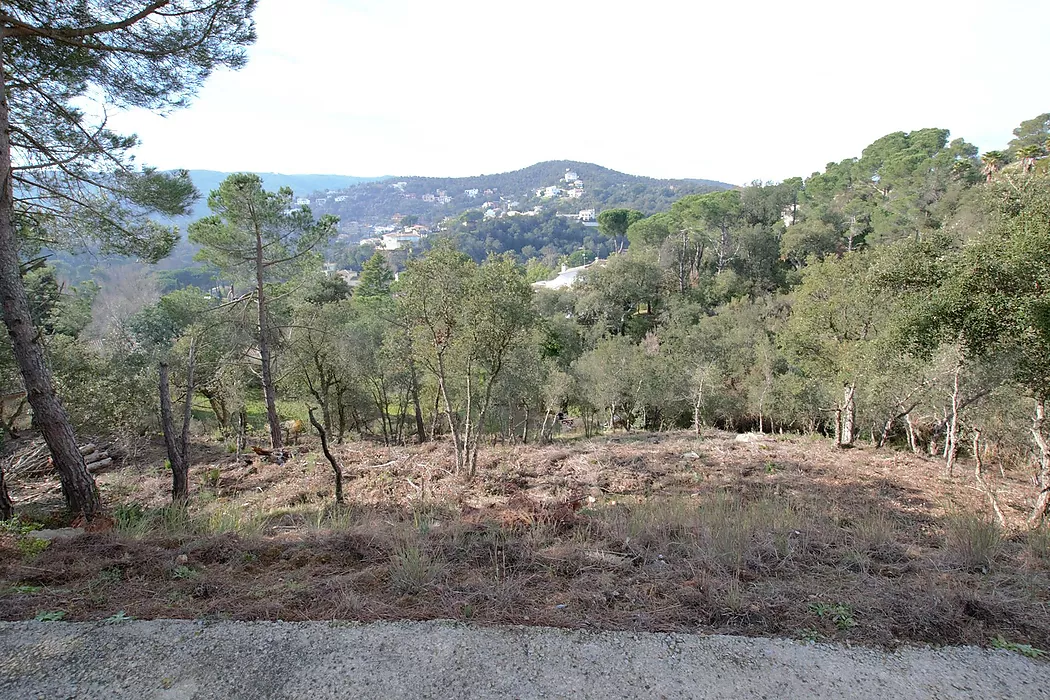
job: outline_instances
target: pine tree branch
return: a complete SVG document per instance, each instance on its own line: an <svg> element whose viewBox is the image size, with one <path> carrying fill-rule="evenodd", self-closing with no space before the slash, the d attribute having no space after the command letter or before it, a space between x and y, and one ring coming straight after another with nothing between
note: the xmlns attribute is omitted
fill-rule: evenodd
<svg viewBox="0 0 1050 700"><path fill-rule="evenodd" d="M0 33L4 37L10 37L17 38L29 36L40 36L60 41L83 37L88 37L100 34L113 32L128 28L144 19L169 3L171 0L156 0L137 13L122 20L93 26L75 29L67 29L43 27L36 27L20 21L10 16L4 16L0 19L5 25Z"/></svg>

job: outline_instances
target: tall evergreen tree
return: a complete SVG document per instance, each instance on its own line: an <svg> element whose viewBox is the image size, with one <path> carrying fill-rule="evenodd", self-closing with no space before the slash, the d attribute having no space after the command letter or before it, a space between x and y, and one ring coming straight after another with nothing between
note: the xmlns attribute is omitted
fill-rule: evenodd
<svg viewBox="0 0 1050 700"><path fill-rule="evenodd" d="M259 177L253 174L235 174L230 176L209 196L208 203L215 215L195 222L189 226L189 240L202 246L197 258L210 262L228 273L246 277L254 287L253 294L258 316L257 342L261 365L261 376L272 447L277 448L282 445L280 421L277 414L271 351L275 339L275 330L269 320L267 285L291 277L315 260L314 251L328 241L338 220L328 214L315 222L308 207L293 208L292 190L284 187L277 193L266 192Z"/></svg>
<svg viewBox="0 0 1050 700"><path fill-rule="evenodd" d="M133 168L130 153L138 141L132 136L122 136L106 128L105 120L93 121L82 106L94 98L104 106L135 107L165 111L186 105L213 70L223 66L237 69L245 63L244 47L254 41L254 0L80 0L74 3L51 0L15 0L0 8L0 304L35 420L48 444L69 508L90 518L100 509L99 496L76 445L68 414L57 396L38 333L34 327L21 274L20 256L42 244L55 249L86 238L100 245L101 249L156 259L166 254L176 240L174 232L149 222L146 212L183 213L196 194L184 171L173 176Z"/></svg>

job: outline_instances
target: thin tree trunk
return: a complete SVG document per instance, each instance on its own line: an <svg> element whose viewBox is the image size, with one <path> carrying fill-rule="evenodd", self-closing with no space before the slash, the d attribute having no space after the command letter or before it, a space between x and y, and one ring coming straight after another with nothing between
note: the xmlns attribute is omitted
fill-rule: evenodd
<svg viewBox="0 0 1050 700"><path fill-rule="evenodd" d="M958 448L958 423L960 408L960 378L962 367L960 362L955 369L953 379L953 387L951 397L951 416L948 422L948 430L945 448L946 469L949 477L953 476L954 467L957 460Z"/></svg>
<svg viewBox="0 0 1050 700"><path fill-rule="evenodd" d="M551 416L551 410L548 408L545 413L544 419L541 428L540 439L541 443L548 444L552 442L553 432L553 423L548 429L548 422Z"/></svg>
<svg viewBox="0 0 1050 700"><path fill-rule="evenodd" d="M172 471L172 502L185 501L188 497L188 470L184 454L181 452L175 430L170 393L169 374L169 369L167 361L162 361L159 365L159 393L162 431L169 463Z"/></svg>
<svg viewBox="0 0 1050 700"><path fill-rule="evenodd" d="M439 387L439 391L435 392L433 409L431 418L430 439L432 440L436 438L437 434L439 418L440 418L440 401L442 396L442 392Z"/></svg>
<svg viewBox="0 0 1050 700"><path fill-rule="evenodd" d="M856 437L856 416L855 385L851 384L844 387L844 399L842 417L841 445L852 445Z"/></svg>
<svg viewBox="0 0 1050 700"><path fill-rule="evenodd" d="M191 337L187 363L186 386L186 391L183 409L183 421L180 442L180 450L188 468L189 460L188 448L190 427L192 416L193 397L195 392L195 366L197 343L195 337Z"/></svg>
<svg viewBox="0 0 1050 700"><path fill-rule="evenodd" d="M980 440L981 436L980 428L974 427L973 448L974 459L975 465L974 474L978 489L984 492L989 499L991 507L1001 527L1006 527L1006 519L1004 514L993 491L985 482L982 475L983 469Z"/></svg>
<svg viewBox="0 0 1050 700"><path fill-rule="evenodd" d="M420 444L426 442L427 438L421 405L419 384L414 360L409 355L409 364L412 398L415 415L415 419L417 439Z"/></svg>
<svg viewBox="0 0 1050 700"><path fill-rule="evenodd" d="M335 499L338 504L344 504L344 499L342 485L342 471L340 466L335 458L330 451L328 445L326 432L324 428L315 418L312 407L308 407L308 416L311 423L317 431L320 437L323 453L331 465L335 476Z"/></svg>
<svg viewBox="0 0 1050 700"><path fill-rule="evenodd" d="M14 227L14 202L10 134L11 129L4 79L3 48L0 42L0 305L12 344L12 349L22 377L29 403L33 410L34 423L41 431L60 479L64 498L70 511L91 520L102 508L99 493L78 449L69 416L56 394L38 331L34 326L20 268L18 235Z"/></svg>
<svg viewBox="0 0 1050 700"><path fill-rule="evenodd" d="M909 446L912 452L917 455L921 452L918 444L913 422L909 413L905 417Z"/></svg>
<svg viewBox="0 0 1050 700"><path fill-rule="evenodd" d="M1041 397L1036 400L1036 409L1031 430L1033 439L1039 450L1039 472L1037 478L1037 483L1040 490L1036 502L1029 519L1029 524L1034 527L1042 523L1050 506L1050 448L1044 430L1044 426L1046 418L1045 399Z"/></svg>
<svg viewBox="0 0 1050 700"><path fill-rule="evenodd" d="M891 415L885 422L881 433L876 445L876 449L881 449L887 441L890 433L897 418L897 415Z"/></svg>
<svg viewBox="0 0 1050 700"><path fill-rule="evenodd" d="M524 426L522 436L522 444L527 446L529 437L530 407L527 401L524 405Z"/></svg>
<svg viewBox="0 0 1050 700"><path fill-rule="evenodd" d="M0 464L0 520L10 520L14 515L13 503L9 495L2 464Z"/></svg>
<svg viewBox="0 0 1050 700"><path fill-rule="evenodd" d="M447 388L446 381L446 375L443 356L439 354L438 359L438 365L439 371L438 376L439 392L444 402L456 456L456 466L457 472L463 467L463 445L459 427L456 423L455 418Z"/></svg>
<svg viewBox="0 0 1050 700"><path fill-rule="evenodd" d="M242 404L238 410L237 416L238 426L236 451L238 458L246 450L246 436L248 425L246 407Z"/></svg>
<svg viewBox="0 0 1050 700"><path fill-rule="evenodd" d="M278 449L282 447L282 433L279 418L277 413L275 391L272 374L269 333L266 315L266 306L263 274L264 264L262 236L256 221L255 237L256 241L256 285L259 332L259 346L261 365L262 383L272 449ZM252 214L254 219L254 210Z"/></svg>

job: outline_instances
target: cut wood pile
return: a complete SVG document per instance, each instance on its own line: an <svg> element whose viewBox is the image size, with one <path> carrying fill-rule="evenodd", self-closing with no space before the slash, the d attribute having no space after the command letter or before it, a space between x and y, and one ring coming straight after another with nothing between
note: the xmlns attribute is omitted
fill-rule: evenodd
<svg viewBox="0 0 1050 700"><path fill-rule="evenodd" d="M18 449L5 460L4 473L8 479L28 479L41 478L51 475L54 470L48 447L42 439L35 439ZM110 452L111 446L88 443L79 447L79 451L83 455L89 472L94 473L112 466L115 458Z"/></svg>

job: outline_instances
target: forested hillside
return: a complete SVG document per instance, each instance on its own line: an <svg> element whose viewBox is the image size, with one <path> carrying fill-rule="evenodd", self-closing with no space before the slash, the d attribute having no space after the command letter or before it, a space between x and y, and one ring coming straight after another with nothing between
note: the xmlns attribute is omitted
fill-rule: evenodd
<svg viewBox="0 0 1050 700"><path fill-rule="evenodd" d="M1050 329L1045 327L1050 194L1044 148L1050 120L1043 115L1022 125L1008 150L983 154L941 128L891 134L810 177L679 197L665 213L612 216L595 229L552 215L493 221L465 214L400 262L406 267L396 284L388 260L377 254L365 263L357 290L320 273L316 253L336 230L331 220L316 234L309 211L255 186L259 203L248 210L212 197L214 216L190 227L231 301L203 317L197 312L220 303L192 286L162 296L155 276L134 274L61 291L46 268L33 272L31 287L60 385L78 425L149 429L156 414L155 372L159 359L183 368L192 344L195 358L194 393L207 398L219 432L230 437L258 387L259 348L265 339L276 396L309 400L329 431L400 441L450 433L465 467L471 469L482 434L523 432L549 439L554 413L575 415L591 430L604 423L655 430L712 425L735 430L819 432L847 447L859 439L942 456L951 463L975 444L999 465L1027 468L1032 454L1045 465L1039 488L1050 494L1050 450L1043 450L1042 406L1048 390ZM527 282L548 275L543 246L589 247L592 255L613 253L617 225L630 247L583 273L572 290L532 292ZM296 263L262 264L259 287L249 253L230 256L229 247L261 209L272 212L260 222L274 236L264 256ZM272 297L254 322L244 311ZM16 391L19 377L8 369L6 387Z"/></svg>
<svg viewBox="0 0 1050 700"><path fill-rule="evenodd" d="M508 173L457 178L417 177L391 177L381 181L357 184L334 193L317 192L312 198L311 206L319 212L335 214L345 221L357 221L368 224L385 223L396 214L417 216L424 224L434 224L449 216L456 216L489 201L523 211L538 205L563 213L575 213L580 209L631 208L653 213L667 209L673 201L685 195L730 188L727 184L715 181L690 179L664 180L624 174L596 165L571 161L548 161ZM537 196L537 189L557 186L565 191L552 196ZM569 197L568 192L580 189L579 197ZM575 173L578 177L565 180L566 172Z"/></svg>

